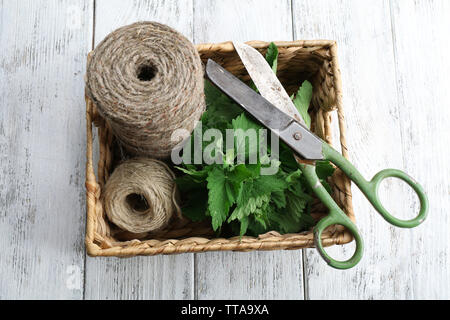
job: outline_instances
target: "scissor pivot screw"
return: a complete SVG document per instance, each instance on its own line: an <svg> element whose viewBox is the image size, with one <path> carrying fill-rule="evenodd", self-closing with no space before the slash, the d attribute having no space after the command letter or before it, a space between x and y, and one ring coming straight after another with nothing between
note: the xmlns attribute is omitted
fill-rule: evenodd
<svg viewBox="0 0 450 320"><path fill-rule="evenodd" d="M301 140L302 138L302 136L300 132L295 132L293 136L295 140Z"/></svg>

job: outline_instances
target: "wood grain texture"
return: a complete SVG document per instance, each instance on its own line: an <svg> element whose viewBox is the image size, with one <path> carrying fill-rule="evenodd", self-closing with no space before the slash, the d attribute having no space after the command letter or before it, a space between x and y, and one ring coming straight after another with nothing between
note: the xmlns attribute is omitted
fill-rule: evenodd
<svg viewBox="0 0 450 320"><path fill-rule="evenodd" d="M450 2L445 0L429 1L425 0L415 1L400 1L396 0L391 2L391 15L394 38L394 50L401 134L405 169L415 175L423 185L429 196L430 210L428 221L412 235L410 269L411 267L411 279L412 299L450 299L450 219L448 214L450 206L450 186L449 182L450 166L448 161L450 154L448 146L450 139L450 81L448 76L450 72L450 61L447 56L450 49Z"/></svg>
<svg viewBox="0 0 450 320"><path fill-rule="evenodd" d="M81 299L83 295L84 249L85 210L84 179L85 146L84 93L83 77L85 66L85 55L91 44L92 33L92 1L2 1L0 5L0 45L2 49L0 56L0 249L0 299Z"/></svg>
<svg viewBox="0 0 450 320"><path fill-rule="evenodd" d="M294 15L295 37L299 39L332 39L338 42L339 60L343 84L343 98L347 127L347 138L350 154L350 159L368 180L379 170L390 167L404 169L402 144L404 140L401 135L396 80L389 1L294 1ZM305 267L307 294L307 298L314 299L327 298L366 299L413 298L412 276L413 272L411 266L414 262L414 248L419 236L418 229L404 230L392 227L383 220L371 206L359 190L352 186L354 208L358 226L365 241L365 254L363 259L355 268L345 271L330 269L314 250L308 250ZM407 202L398 201L406 191L403 184L388 179L384 184L382 198L386 207L399 216L411 210ZM352 254L354 246L334 247L327 250L336 258L347 258ZM409 173L420 181L424 180L424 171L409 170ZM424 157L420 154L415 157Z"/></svg>
<svg viewBox="0 0 450 320"><path fill-rule="evenodd" d="M123 1L89 0L31 1L0 1L0 186L0 299L52 298L83 299L216 299L341 299L450 299L450 220L448 216L450 201L448 150L450 111L450 63L446 53L450 51L450 2L446 0L338 0L246 0L186 0L180 1L158 0ZM391 227L375 212L357 188L353 188L353 199L357 222L366 244L365 256L356 268L344 272L329 268L314 250L296 251L253 252L247 253L228 252L120 259L86 257L84 248L85 212L84 166L85 162L84 76L87 51L115 28L140 20L154 20L171 25L196 43L243 40L333 39L338 41L350 159L367 179L385 167L404 169L424 185L430 199L430 216L423 225L413 230L404 230ZM408 195L403 185L389 179L382 194L388 208L404 218L418 206L416 199ZM333 256L342 257L351 255L352 245L327 249Z"/></svg>
<svg viewBox="0 0 450 320"><path fill-rule="evenodd" d="M85 299L188 299L194 297L193 264L194 258L192 254L169 256L141 257L124 259L114 258L87 258L86 264ZM192 40L192 14L193 10L192 1L165 1L161 0L153 1L106 1L96 0L94 41L97 45L108 33L121 26L144 20L155 21L166 24L176 29Z"/></svg>
<svg viewBox="0 0 450 320"><path fill-rule="evenodd" d="M194 5L194 39L195 43L213 43L234 40L244 41L253 40L264 40L268 41L281 40L292 40L292 29L291 0L274 1L260 0L248 0L244 1L234 0L195 0Z"/></svg>
<svg viewBox="0 0 450 320"><path fill-rule="evenodd" d="M196 298L201 299L303 299L302 250L290 251L252 252L245 253L225 252L196 254L195 275ZM195 43L218 42L232 40L242 41L255 40L292 40L292 25L290 1L211 1L195 0L194 5L194 39Z"/></svg>

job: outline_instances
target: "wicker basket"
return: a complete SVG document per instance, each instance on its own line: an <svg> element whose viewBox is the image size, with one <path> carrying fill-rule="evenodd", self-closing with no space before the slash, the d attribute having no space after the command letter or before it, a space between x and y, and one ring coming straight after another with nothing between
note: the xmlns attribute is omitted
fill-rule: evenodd
<svg viewBox="0 0 450 320"><path fill-rule="evenodd" d="M85 241L88 254L92 256L122 256L149 255L231 250L238 251L292 249L314 247L312 231L282 235L274 231L255 237L214 238L210 223L192 223L187 221L179 221L163 232L151 238L146 234L135 235L119 230L107 220L101 200L102 189L115 164L114 157L114 138L108 125L99 114L91 100L86 99L87 139L86 183L87 195L87 228ZM337 109L340 132L340 142L343 155L347 157L347 148L345 138L345 127L341 96L341 82L337 59L337 50L335 41L311 41L275 42L279 48L278 77L290 95L297 89L303 80L308 79L313 85L314 89L311 112L312 122L312 130L327 142L331 143L331 112ZM231 42L216 44L202 44L196 46L204 63L210 57L244 81L250 79ZM333 197L354 222L351 198L350 181L337 169L330 181L333 189ZM324 246L349 243L353 239L350 233L340 226L332 226L321 235ZM98 177L95 176L93 164L93 123L98 128L99 148ZM326 215L326 208L317 200L313 206L312 215L317 220ZM269 43L256 41L247 42L264 54Z"/></svg>

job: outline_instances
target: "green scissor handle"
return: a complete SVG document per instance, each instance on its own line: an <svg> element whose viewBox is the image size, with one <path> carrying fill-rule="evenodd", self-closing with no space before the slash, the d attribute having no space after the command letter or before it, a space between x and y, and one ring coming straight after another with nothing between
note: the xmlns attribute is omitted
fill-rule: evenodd
<svg viewBox="0 0 450 320"><path fill-rule="evenodd" d="M300 167L304 176L320 200L326 205L329 210L328 216L320 220L314 228L314 240L316 248L326 262L331 266L338 269L347 269L353 267L361 260L363 253L363 241L355 225L347 216L337 204L321 183L316 173L314 165L304 164L300 164ZM346 261L338 261L329 256L324 249L321 238L323 231L330 226L336 224L344 226L352 233L356 243L356 249L352 257Z"/></svg>
<svg viewBox="0 0 450 320"><path fill-rule="evenodd" d="M323 151L324 159L330 161L340 168L360 189L374 207L381 215L384 219L393 225L404 228L412 228L417 226L423 222L427 216L428 206L428 199L423 189L417 182L404 172L394 169L389 169L383 170L376 174L371 181L366 181L353 165L339 153L327 144L323 142ZM318 251L330 266L340 269L347 269L356 265L362 257L363 251L363 241L354 223L349 219L322 185L318 178L313 165L305 164L300 164L300 167L305 177L318 197L326 206L329 210L328 216L318 222L314 229L314 238ZM379 199L378 190L381 181L389 177L393 177L401 179L409 185L415 192L418 196L420 201L420 208L419 213L415 218L408 220L402 220L395 217L386 210ZM336 224L341 225L347 228L354 236L356 243L356 249L354 254L348 261L339 261L332 259L325 251L321 239L322 232L328 227Z"/></svg>
<svg viewBox="0 0 450 320"><path fill-rule="evenodd" d="M407 174L402 171L394 169L386 169L381 171L374 176L371 181L366 181L353 165L339 153L327 144L323 143L323 154L325 159L330 161L340 168L359 188L367 198L373 206L382 216L389 223L398 227L407 228L413 228L421 224L426 218L428 210L428 199L421 185L419 184ZM381 182L388 177L398 178L408 184L418 196L420 203L420 209L418 214L415 218L408 220L402 220L395 217L386 210L379 199L378 190Z"/></svg>

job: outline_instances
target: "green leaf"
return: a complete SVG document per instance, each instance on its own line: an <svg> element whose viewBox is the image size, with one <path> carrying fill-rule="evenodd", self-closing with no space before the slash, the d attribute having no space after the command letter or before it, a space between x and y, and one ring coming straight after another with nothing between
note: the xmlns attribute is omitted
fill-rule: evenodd
<svg viewBox="0 0 450 320"><path fill-rule="evenodd" d="M287 175L286 180L289 183L294 183L298 182L301 175L302 174L300 169L294 171Z"/></svg>
<svg viewBox="0 0 450 320"><path fill-rule="evenodd" d="M302 213L306 206L308 202L308 200L306 197L302 197L297 195L290 194L288 198L287 199L287 209L290 213L293 218L295 219L299 219L302 215Z"/></svg>
<svg viewBox="0 0 450 320"><path fill-rule="evenodd" d="M308 128L310 128L311 123L311 119L308 112L309 107L312 97L312 89L313 89L311 84L309 81L305 80L299 89L297 93L297 94L293 100L293 102L303 119Z"/></svg>
<svg viewBox="0 0 450 320"><path fill-rule="evenodd" d="M270 202L270 193L263 193L258 189L258 185L251 179L243 182L242 187L236 201L237 205L230 216L227 221L230 222L237 219L240 220L244 217L249 215L254 212L255 212L256 208L261 207L264 202Z"/></svg>
<svg viewBox="0 0 450 320"><path fill-rule="evenodd" d="M200 189L207 186L206 185L201 179L197 179L189 175L185 175L176 178L175 181L179 190L184 193L185 192L190 192L191 190Z"/></svg>
<svg viewBox="0 0 450 320"><path fill-rule="evenodd" d="M328 193L332 194L332 190L327 180L334 172L335 171L335 167L328 161L317 161L316 164L316 173L319 178L320 181L324 187L328 192Z"/></svg>
<svg viewBox="0 0 450 320"><path fill-rule="evenodd" d="M270 210L270 209L269 205L265 205L264 207L258 208L256 214L253 216L254 224L259 224L262 228L267 229L269 221L268 220L267 215Z"/></svg>
<svg viewBox="0 0 450 320"><path fill-rule="evenodd" d="M196 170L194 166L194 169L193 166L186 166L186 168L175 166L175 168L179 170L188 175L201 178L206 178L208 171L207 167L201 170Z"/></svg>
<svg viewBox="0 0 450 320"><path fill-rule="evenodd" d="M271 200L271 194L275 192L283 192L288 187L288 183L284 180L275 175L269 175L265 176L260 176L257 178L244 181L236 202L238 204L228 219L228 222L232 221L236 219L240 220L244 217L255 213L257 209L262 207L265 203L269 203Z"/></svg>
<svg viewBox="0 0 450 320"><path fill-rule="evenodd" d="M316 172L316 173L320 180L321 179L325 179L329 177L334 173L335 169L335 168L329 161L319 160L321 161L316 161L316 166L315 164Z"/></svg>
<svg viewBox="0 0 450 320"><path fill-rule="evenodd" d="M191 220L195 222L200 221L206 219L206 215L208 199L208 194L205 192L197 191L190 194L187 202L181 209L183 214Z"/></svg>
<svg viewBox="0 0 450 320"><path fill-rule="evenodd" d="M287 202L286 208L280 210L283 210L277 213L270 216L272 226L282 233L295 233L306 229L314 225L314 221L310 215L305 213L305 209L309 202L309 198L294 194L295 193L288 192L286 198Z"/></svg>
<svg viewBox="0 0 450 320"><path fill-rule="evenodd" d="M300 183L301 179L297 182L293 182L292 185L291 183L288 189L290 193L289 196L291 195L297 197L303 198L307 200L308 201L312 201L313 199L311 195L305 192L304 184Z"/></svg>
<svg viewBox="0 0 450 320"><path fill-rule="evenodd" d="M320 181L323 186L327 191L330 195L331 193L332 195L333 191L329 183L324 179L320 179Z"/></svg>
<svg viewBox="0 0 450 320"><path fill-rule="evenodd" d="M233 170L228 175L229 179L234 182L239 183L249 178L256 178L260 173L260 168L261 168L260 164L254 164L256 165L248 164L240 164L236 166L235 166Z"/></svg>
<svg viewBox="0 0 450 320"><path fill-rule="evenodd" d="M296 233L301 231L306 230L314 225L314 219L309 215L303 214L297 219L290 215L283 215L280 213L271 216L272 221L271 222L280 233Z"/></svg>
<svg viewBox="0 0 450 320"><path fill-rule="evenodd" d="M241 129L245 131L250 129L258 131L258 130L263 128L261 125L252 120L244 113L242 113L234 119L232 121L232 128L235 130Z"/></svg>
<svg viewBox="0 0 450 320"><path fill-rule="evenodd" d="M205 80L205 85L204 89L207 108L205 112L202 117L202 122L204 126L204 129L209 128L216 128L220 130L225 128L228 126L232 119L243 113L242 109L221 91L212 84L209 80Z"/></svg>
<svg viewBox="0 0 450 320"><path fill-rule="evenodd" d="M256 188L261 194L269 194L273 192L280 192L284 190L288 187L288 183L279 175L263 175L254 180L256 181L255 182Z"/></svg>
<svg viewBox="0 0 450 320"><path fill-rule="evenodd" d="M224 172L218 167L214 167L208 174L207 182L208 194L208 207L210 214L212 218L212 225L215 232L218 228L219 229L228 216L228 212L232 204L226 189L226 178Z"/></svg>
<svg viewBox="0 0 450 320"><path fill-rule="evenodd" d="M265 202L261 207L257 208L253 214L249 218L249 225L248 229L250 230L250 234L257 235L262 233L267 232L270 227L270 221L269 216L274 214L274 210L270 203L271 202Z"/></svg>
<svg viewBox="0 0 450 320"><path fill-rule="evenodd" d="M278 207L273 214L269 216L271 229L272 228L282 233L292 233L304 230L312 226L314 222L313 220L306 211L307 206L311 203L313 199L310 195L306 193L302 184L302 177L300 169L287 174L285 173L280 174L285 180L288 184L288 188L283 192L286 200L282 208L278 202L277 193L273 193L271 196L272 202Z"/></svg>
<svg viewBox="0 0 450 320"><path fill-rule="evenodd" d="M235 189L233 184L230 185L227 181L225 184L225 188L227 197L229 203L232 204L236 201L236 198L239 191L239 188Z"/></svg>
<svg viewBox="0 0 450 320"><path fill-rule="evenodd" d="M299 169L298 164L294 157L292 149L289 148L284 142L280 141L279 147L280 147L279 155L279 159L281 162L281 168L287 172Z"/></svg>
<svg viewBox="0 0 450 320"><path fill-rule="evenodd" d="M223 164L224 168L233 167L234 163L235 155L234 149L230 149L225 152L225 157L223 160Z"/></svg>
<svg viewBox="0 0 450 320"><path fill-rule="evenodd" d="M234 131L235 145L236 155L246 159L252 154L258 154L259 142L259 130L263 127L247 117L245 113L243 113L232 120L232 127Z"/></svg>
<svg viewBox="0 0 450 320"><path fill-rule="evenodd" d="M278 58L278 54L279 54L277 46L272 42L271 42L267 50L266 57L265 57L267 62L268 62L272 69L275 74L277 73Z"/></svg>
<svg viewBox="0 0 450 320"><path fill-rule="evenodd" d="M273 194L272 192L271 199L272 201L278 209L285 208L287 203L286 196L284 192L274 192Z"/></svg>
<svg viewBox="0 0 450 320"><path fill-rule="evenodd" d="M249 218L247 217L243 217L240 221L241 225L240 226L240 234L241 238L246 232L249 224Z"/></svg>

